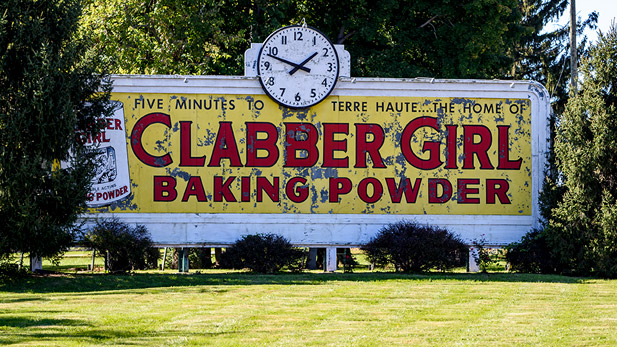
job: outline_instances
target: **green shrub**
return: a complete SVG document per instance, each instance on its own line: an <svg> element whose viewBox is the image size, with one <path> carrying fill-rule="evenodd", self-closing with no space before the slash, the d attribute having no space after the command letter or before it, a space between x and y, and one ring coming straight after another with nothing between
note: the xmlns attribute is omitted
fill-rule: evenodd
<svg viewBox="0 0 617 347"><path fill-rule="evenodd" d="M0 261L0 284L4 284L9 283L24 277L28 275L28 271L25 267L20 268L18 264L11 262L7 260L5 261Z"/></svg>
<svg viewBox="0 0 617 347"><path fill-rule="evenodd" d="M423 225L410 221L401 221L386 226L379 231L377 235L362 247L371 262L378 266L384 267L393 264L397 271L410 272L424 272L434 268L444 271L453 267L465 265L468 248L460 238L445 229L427 225Z"/></svg>
<svg viewBox="0 0 617 347"><path fill-rule="evenodd" d="M542 229L533 229L522 237L521 241L509 244L506 248L506 260L510 265L510 270L513 271L529 273L554 273L556 268L547 239L547 236Z"/></svg>
<svg viewBox="0 0 617 347"><path fill-rule="evenodd" d="M472 242L476 249L476 251L474 254L474 259L478 266L481 272L486 273L490 266L496 263L496 262L491 256L490 248L486 248L486 239L483 233L479 239L474 239Z"/></svg>
<svg viewBox="0 0 617 347"><path fill-rule="evenodd" d="M222 255L220 263L221 267L225 268L242 269L246 268L252 271L262 273L275 273L286 267L297 272L303 268L304 260L304 252L292 246L290 242L282 236L274 234L257 234L255 235L247 235L238 240L225 251Z"/></svg>
<svg viewBox="0 0 617 347"><path fill-rule="evenodd" d="M201 269L208 269L213 267L212 259L211 248L207 247L206 248L202 247L197 247L195 248L190 248L189 257L189 263L190 268Z"/></svg>
<svg viewBox="0 0 617 347"><path fill-rule="evenodd" d="M105 258L106 269L111 272L123 272L142 269L156 268L160 253L158 249L153 247L152 241L146 228L142 225L137 225L134 227L122 222L115 218L98 220L95 226L85 234L82 241L84 246L94 249L98 255Z"/></svg>

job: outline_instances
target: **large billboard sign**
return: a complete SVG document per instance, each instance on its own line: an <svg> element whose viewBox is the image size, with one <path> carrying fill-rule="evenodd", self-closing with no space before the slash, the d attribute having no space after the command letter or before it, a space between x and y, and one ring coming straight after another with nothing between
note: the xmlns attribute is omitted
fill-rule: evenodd
<svg viewBox="0 0 617 347"><path fill-rule="evenodd" d="M540 85L530 82L368 79L341 78L332 94L320 103L307 109L293 109L278 105L264 94L256 77L227 77L116 76L112 97L121 107L110 123L109 133L124 130L125 148L113 152L127 154L130 187L115 186L93 192L92 209L94 216L114 215L130 222L146 224L159 244L179 245L194 244L226 245L245 234L271 232L282 234L298 245L357 245L366 241L385 224L403 219L411 219L447 227L469 240L484 234L490 244L502 244L516 240L536 223L538 216L537 198L541 183L546 143L546 119L549 109L546 92ZM100 202L104 195L111 199L106 205Z"/></svg>

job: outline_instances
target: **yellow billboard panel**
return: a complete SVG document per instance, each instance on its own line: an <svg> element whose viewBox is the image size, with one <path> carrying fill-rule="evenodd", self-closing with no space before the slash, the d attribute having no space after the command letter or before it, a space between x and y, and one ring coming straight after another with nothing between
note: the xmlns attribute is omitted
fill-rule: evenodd
<svg viewBox="0 0 617 347"><path fill-rule="evenodd" d="M112 98L123 103L131 188L130 198L92 212L189 213L446 214L467 215L531 215L532 196L531 135L530 99L484 98L390 97L332 96L310 109L294 110L281 107L263 95L157 94L114 93Z"/></svg>

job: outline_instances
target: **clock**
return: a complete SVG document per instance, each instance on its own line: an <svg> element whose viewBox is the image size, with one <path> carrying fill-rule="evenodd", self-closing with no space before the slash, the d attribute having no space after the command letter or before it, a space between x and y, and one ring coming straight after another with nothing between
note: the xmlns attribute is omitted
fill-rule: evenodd
<svg viewBox="0 0 617 347"><path fill-rule="evenodd" d="M259 53L257 63L259 80L266 94L280 104L292 108L307 108L320 102L328 96L335 87L339 74L339 60L335 47L326 36L316 29L310 27L297 25L284 27L275 31L265 40Z"/></svg>

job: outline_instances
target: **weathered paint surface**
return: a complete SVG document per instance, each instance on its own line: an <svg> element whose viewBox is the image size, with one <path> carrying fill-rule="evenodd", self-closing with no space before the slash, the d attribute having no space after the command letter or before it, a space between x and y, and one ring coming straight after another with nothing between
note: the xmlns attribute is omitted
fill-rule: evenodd
<svg viewBox="0 0 617 347"><path fill-rule="evenodd" d="M490 245L501 245L516 241L539 221L538 196L541 187L547 141L548 94L542 86L532 82L459 80L341 78L330 98L309 110L295 112L280 108L264 95L256 78L211 76L115 76L113 97L123 103L126 123L126 141L130 170L131 193L126 199L91 210L85 219L115 216L127 222L146 225L156 244L182 247L188 245L228 245L244 235L267 232L280 234L296 245L315 246L353 246L365 243L386 224L411 219L448 228L469 242L483 236Z"/></svg>
<svg viewBox="0 0 617 347"><path fill-rule="evenodd" d="M298 111L282 108L262 95L143 94L115 93L113 97L124 104L133 195L129 203L107 207L108 212L243 213L450 214L531 215L531 130L530 101L526 99L492 98L371 97L333 96L311 109Z"/></svg>

